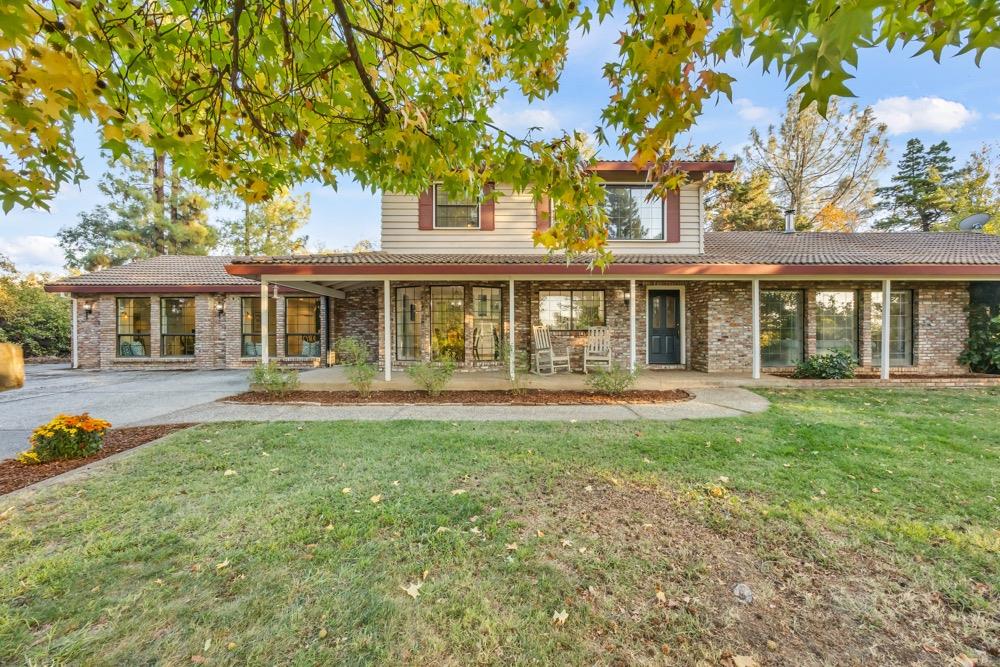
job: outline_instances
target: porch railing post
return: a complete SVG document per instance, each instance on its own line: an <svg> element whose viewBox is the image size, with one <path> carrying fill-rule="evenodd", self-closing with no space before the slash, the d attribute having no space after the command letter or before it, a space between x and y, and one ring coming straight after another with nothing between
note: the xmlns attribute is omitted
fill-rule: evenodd
<svg viewBox="0 0 1000 667"><path fill-rule="evenodd" d="M268 287L268 282L265 278L261 277L260 286L261 339L261 361L264 365L268 364L270 352L269 347L269 310Z"/></svg>
<svg viewBox="0 0 1000 667"><path fill-rule="evenodd" d="M516 368L515 367L516 356L515 343L515 299L514 280L510 278L508 286L508 364L508 370L509 378L513 381L515 377Z"/></svg>
<svg viewBox="0 0 1000 667"><path fill-rule="evenodd" d="M634 372L636 369L636 281L632 278L629 282L629 314L630 336L629 365L629 369Z"/></svg>
<svg viewBox="0 0 1000 667"><path fill-rule="evenodd" d="M756 380L760 379L761 373L760 319L760 290L759 279L754 278L752 282L752 378Z"/></svg>
<svg viewBox="0 0 1000 667"><path fill-rule="evenodd" d="M881 337L881 360L880 377L884 380L888 380L890 376L890 351L889 347L890 335L890 314L891 308L890 300L891 294L891 280L885 279L882 286L882 315L881 322L882 326Z"/></svg>
<svg viewBox="0 0 1000 667"><path fill-rule="evenodd" d="M383 348L384 380L388 383L391 379L391 359L392 355L391 350L392 345L391 334L391 314L390 281L385 279L383 285L383 335L384 339Z"/></svg>

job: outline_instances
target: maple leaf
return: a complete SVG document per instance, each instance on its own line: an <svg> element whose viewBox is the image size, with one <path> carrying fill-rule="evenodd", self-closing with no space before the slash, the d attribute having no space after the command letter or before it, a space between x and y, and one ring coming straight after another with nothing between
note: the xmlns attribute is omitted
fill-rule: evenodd
<svg viewBox="0 0 1000 667"><path fill-rule="evenodd" d="M231 562L227 559L222 562L221 562L216 565L216 569L219 570L223 569L229 566Z"/></svg>
<svg viewBox="0 0 1000 667"><path fill-rule="evenodd" d="M506 544L506 549L512 551L516 551L518 548L518 544L515 542L511 542L513 543Z"/></svg>
<svg viewBox="0 0 1000 667"><path fill-rule="evenodd" d="M553 623L557 625L564 625L568 617L568 613L565 609L554 613L552 619Z"/></svg>
<svg viewBox="0 0 1000 667"><path fill-rule="evenodd" d="M376 504L382 501L382 496L379 494L375 494L377 495L373 495L370 499L371 502Z"/></svg>
<svg viewBox="0 0 1000 667"><path fill-rule="evenodd" d="M238 475L236 471L232 469L227 469L224 473L223 472L224 476L231 476Z"/></svg>
<svg viewBox="0 0 1000 667"><path fill-rule="evenodd" d="M411 583L405 586L400 586L401 591L402 590L410 596L415 599L419 596L419 592L421 587L423 586L423 582L414 582L416 583Z"/></svg>

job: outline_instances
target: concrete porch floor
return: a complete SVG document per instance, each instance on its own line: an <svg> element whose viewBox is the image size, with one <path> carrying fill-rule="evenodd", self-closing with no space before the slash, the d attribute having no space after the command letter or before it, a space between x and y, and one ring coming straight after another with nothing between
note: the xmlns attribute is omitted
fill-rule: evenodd
<svg viewBox="0 0 1000 667"><path fill-rule="evenodd" d="M642 370L639 375L635 388L651 390L742 387L746 386L773 387L791 386L792 382L786 378L764 375L758 380L753 380L749 373L709 373L681 370ZM505 371L469 370L455 373L445 390L501 390L511 388ZM300 376L300 389L323 391L352 390L343 366L334 366L301 371ZM524 375L524 386L530 388L561 390L587 390L586 375L578 372L570 373L561 372L550 376L541 376L528 373ZM418 388L403 370L393 370L391 382L385 382L380 373L373 385L374 390L409 390Z"/></svg>

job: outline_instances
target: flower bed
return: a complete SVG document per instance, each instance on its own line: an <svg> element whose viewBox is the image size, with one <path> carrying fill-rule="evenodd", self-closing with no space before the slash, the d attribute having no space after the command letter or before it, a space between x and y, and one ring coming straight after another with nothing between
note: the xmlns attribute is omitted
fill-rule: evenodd
<svg viewBox="0 0 1000 667"><path fill-rule="evenodd" d="M475 405L595 405L648 404L685 401L693 397L684 390L631 390L615 396L592 391L532 389L525 389L518 393L507 390L466 390L444 391L434 397L422 391L402 390L373 391L368 397L363 398L353 391L292 391L280 396L255 392L247 392L221 399L225 402L251 404L308 404L331 405L386 404L452 404Z"/></svg>

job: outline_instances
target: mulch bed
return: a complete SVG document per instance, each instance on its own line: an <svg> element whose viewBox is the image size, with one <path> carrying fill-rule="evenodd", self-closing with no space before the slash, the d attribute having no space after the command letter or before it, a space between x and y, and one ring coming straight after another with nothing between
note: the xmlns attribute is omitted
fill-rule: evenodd
<svg viewBox="0 0 1000 667"><path fill-rule="evenodd" d="M630 390L619 396L613 396L587 391L565 390L527 389L516 395L508 390L477 390L445 391L435 398L422 391L402 390L373 391L368 398L363 398L353 391L291 391L282 396L260 392L247 392L221 399L222 401L249 404L302 404L335 405L387 404L424 405L458 404L465 405L608 405L664 403L690 400L693 396L684 390Z"/></svg>
<svg viewBox="0 0 1000 667"><path fill-rule="evenodd" d="M14 459L0 460L0 494L5 494L68 471L157 439L175 431L189 427L194 424L171 424L115 428L108 431L102 448L96 454L83 458L31 465L23 464Z"/></svg>

